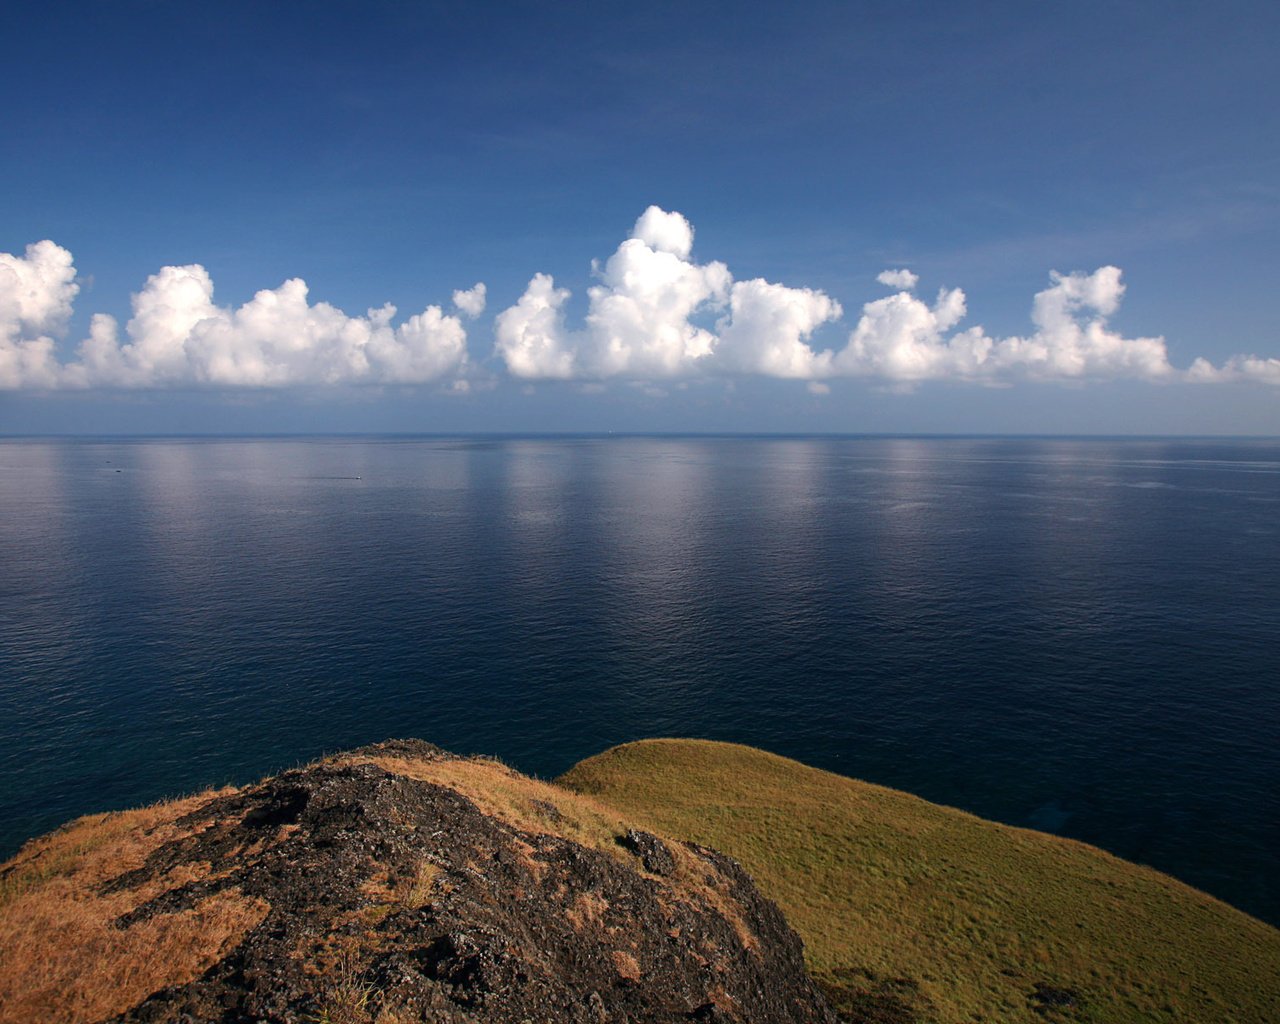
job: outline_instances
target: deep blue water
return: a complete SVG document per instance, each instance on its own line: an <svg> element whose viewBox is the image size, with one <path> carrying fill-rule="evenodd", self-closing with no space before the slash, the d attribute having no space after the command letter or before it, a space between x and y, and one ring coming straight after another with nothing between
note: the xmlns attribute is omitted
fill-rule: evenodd
<svg viewBox="0 0 1280 1024"><path fill-rule="evenodd" d="M704 736L749 743L1001 820L1067 834L1170 872L1274 923L1280 910L1280 441L817 438L0 440L0 855L75 814L130 805L224 781L246 781L318 754L392 736L417 735L462 752L488 752L547 777L616 742L652 735Z"/></svg>

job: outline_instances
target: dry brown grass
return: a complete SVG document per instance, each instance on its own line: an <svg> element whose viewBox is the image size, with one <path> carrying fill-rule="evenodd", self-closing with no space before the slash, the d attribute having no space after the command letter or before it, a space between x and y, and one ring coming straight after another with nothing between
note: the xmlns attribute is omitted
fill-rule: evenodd
<svg viewBox="0 0 1280 1024"><path fill-rule="evenodd" d="M312 1019L315 1024L369 1024L373 1020L376 1007L373 1001L375 990L358 966L358 958L350 952L343 952L326 972L326 980L319 1014Z"/></svg>
<svg viewBox="0 0 1280 1024"><path fill-rule="evenodd" d="M212 896L181 912L156 915L125 928L116 928L115 921L147 900L208 874L209 865L188 866L129 890L102 893L103 884L143 865L148 855L184 832L172 821L227 792L221 790L133 811L86 817L28 844L0 869L0 1024L30 1024L39 1020L75 1024L100 1020L134 1005L155 990L194 979L262 919L269 908L233 889Z"/></svg>
<svg viewBox="0 0 1280 1024"><path fill-rule="evenodd" d="M590 927L597 926L601 923L609 905L607 901L594 892L583 892L577 896L565 915L575 931L581 933Z"/></svg>
<svg viewBox="0 0 1280 1024"><path fill-rule="evenodd" d="M344 762L373 764L391 773L453 789L486 813L523 832L563 837L608 854L622 862L629 862L632 856L617 845L614 838L627 830L628 824L611 808L588 797L570 793L557 786L524 776L493 758L470 758L418 760L392 756L360 756Z"/></svg>
<svg viewBox="0 0 1280 1024"><path fill-rule="evenodd" d="M439 866L424 858L419 864L417 870L402 901L410 908L417 909L427 905L431 900L431 895L442 870Z"/></svg>
<svg viewBox="0 0 1280 1024"><path fill-rule="evenodd" d="M519 855L521 861L533 876L535 880L540 882L547 875L548 867L537 855L537 851L535 847L521 839L514 839L513 844Z"/></svg>
<svg viewBox="0 0 1280 1024"><path fill-rule="evenodd" d="M642 977L640 966L635 956L628 952L616 949L612 954L612 958L619 976L634 983L640 982Z"/></svg>

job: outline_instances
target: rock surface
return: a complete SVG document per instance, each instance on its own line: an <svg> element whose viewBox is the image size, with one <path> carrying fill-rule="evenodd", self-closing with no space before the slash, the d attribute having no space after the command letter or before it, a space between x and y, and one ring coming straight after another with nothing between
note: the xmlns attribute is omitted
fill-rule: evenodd
<svg viewBox="0 0 1280 1024"><path fill-rule="evenodd" d="M835 1023L837 1018L805 973L800 940L736 862L710 849L620 827L607 846L582 837L562 803L523 797L514 772L506 798L530 819L494 813L446 782L429 781L433 767L464 778L472 763L416 741L396 741L296 770L208 802L180 820L182 835L152 851L143 865L106 883L116 890L154 891L157 879L192 877L139 904L115 924L124 930L155 915L177 914L222 891L236 890L270 908L238 944L192 981L161 990L114 1018L122 1022L182 1021L403 1024L407 1022L605 1022L722 1021Z"/></svg>

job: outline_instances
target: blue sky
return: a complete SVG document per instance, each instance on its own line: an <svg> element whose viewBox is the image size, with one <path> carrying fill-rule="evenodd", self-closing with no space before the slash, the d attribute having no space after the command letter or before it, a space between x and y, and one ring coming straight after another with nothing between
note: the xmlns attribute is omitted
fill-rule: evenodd
<svg viewBox="0 0 1280 1024"><path fill-rule="evenodd" d="M1280 8L1273 4L810 4L486 5L119 3L9 6L1 49L11 90L0 115L7 152L0 169L0 347L0 432L481 431L601 430L1280 433L1280 339L1274 294L1280 266Z"/></svg>

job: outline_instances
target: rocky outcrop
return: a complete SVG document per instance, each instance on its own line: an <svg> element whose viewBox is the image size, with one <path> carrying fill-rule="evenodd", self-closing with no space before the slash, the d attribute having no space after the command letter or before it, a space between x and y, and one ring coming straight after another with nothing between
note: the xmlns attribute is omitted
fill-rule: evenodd
<svg viewBox="0 0 1280 1024"><path fill-rule="evenodd" d="M835 1016L805 973L800 940L736 862L712 850L621 827L608 843L597 841L571 805L525 794L513 772L501 794L513 813L497 813L468 786L449 783L446 777L466 779L470 763L421 742L397 742L359 750L208 801L180 819L178 835L152 851L140 866L103 883L112 892L155 892L115 922L120 930L195 907L223 892L235 892L267 909L236 945L193 980L155 992L114 1019L121 1021L318 1022L584 1022L665 1021L836 1022ZM186 879L166 888L163 879Z"/></svg>

